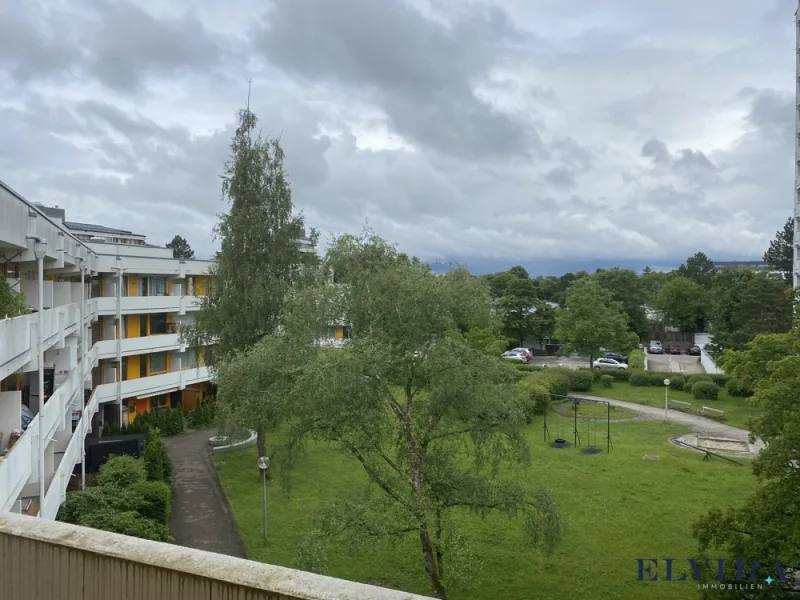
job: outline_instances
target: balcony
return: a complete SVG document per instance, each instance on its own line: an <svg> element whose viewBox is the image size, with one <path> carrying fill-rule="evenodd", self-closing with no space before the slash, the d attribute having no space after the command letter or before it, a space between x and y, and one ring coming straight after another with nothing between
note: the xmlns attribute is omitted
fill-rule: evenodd
<svg viewBox="0 0 800 600"><path fill-rule="evenodd" d="M131 379L121 382L120 386L122 398L153 396L183 389L187 386L211 380L208 367L186 369L142 378ZM117 400L117 383L106 383L96 387L94 392L99 403L105 403Z"/></svg>
<svg viewBox="0 0 800 600"><path fill-rule="evenodd" d="M104 600L111 598L119 600L205 600L426 600L425 597L246 560L30 517L8 513L0 515L0 580L4 596L18 600Z"/></svg>
<svg viewBox="0 0 800 600"><path fill-rule="evenodd" d="M126 338L121 341L122 356L129 356L138 354L168 351L181 350L180 335L176 333L174 334L155 335L132 338ZM107 340L97 342L94 346L97 350L98 358L103 359L116 358L117 344L117 340Z"/></svg>
<svg viewBox="0 0 800 600"><path fill-rule="evenodd" d="M198 309L198 298L191 296L122 296L121 301L121 308L122 314L173 313L185 314L186 311L193 311ZM92 299L97 314L107 316L116 315L117 307L117 298L112 296Z"/></svg>

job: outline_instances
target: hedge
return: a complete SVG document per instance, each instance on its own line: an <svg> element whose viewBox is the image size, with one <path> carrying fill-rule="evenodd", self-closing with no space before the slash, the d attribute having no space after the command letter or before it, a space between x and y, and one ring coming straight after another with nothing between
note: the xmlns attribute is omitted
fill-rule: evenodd
<svg viewBox="0 0 800 600"><path fill-rule="evenodd" d="M136 511L117 511L110 509L104 508L88 514L82 517L79 524L83 526L155 541L170 542L172 539L166 526L154 520L144 517Z"/></svg>
<svg viewBox="0 0 800 600"><path fill-rule="evenodd" d="M752 395L752 391L746 388L746 387L739 378L730 378L725 386L727 391L730 396L735 397L748 397Z"/></svg>
<svg viewBox="0 0 800 600"><path fill-rule="evenodd" d="M712 381L721 387L725 387L731 378L729 375L723 374L711 374L710 376Z"/></svg>
<svg viewBox="0 0 800 600"><path fill-rule="evenodd" d="M602 374L600 378L600 384L605 388L610 388L612 387L614 382L614 378L610 375L606 374Z"/></svg>
<svg viewBox="0 0 800 600"><path fill-rule="evenodd" d="M710 375L706 374L692 374L686 378L683 390L691 393L693 388L694 384L702 381L705 382L709 382L714 383Z"/></svg>
<svg viewBox="0 0 800 600"><path fill-rule="evenodd" d="M569 391L590 392L594 381L594 377L592 373L579 370L573 370L567 373L568 381Z"/></svg>
<svg viewBox="0 0 800 600"><path fill-rule="evenodd" d="M699 381L693 384L691 392L694 399L699 400L717 400L720 392L720 387L712 381Z"/></svg>
<svg viewBox="0 0 800 600"><path fill-rule="evenodd" d="M112 486L121 488L125 488L133 484L143 482L147 480L147 473L143 461L136 457L124 455L112 456L100 467L96 480L98 486Z"/></svg>
<svg viewBox="0 0 800 600"><path fill-rule="evenodd" d="M630 375L629 380L630 384L634 386L641 387L648 386L650 383L650 375L646 372L633 371Z"/></svg>
<svg viewBox="0 0 800 600"><path fill-rule="evenodd" d="M685 380L684 376L680 375L676 375L669 378L670 382L669 388L672 390L680 391L684 390Z"/></svg>
<svg viewBox="0 0 800 600"><path fill-rule="evenodd" d="M200 403L190 412L186 416L186 424L189 428L198 429L209 427L214 424L215 412L215 403L213 397L208 400Z"/></svg>
<svg viewBox="0 0 800 600"><path fill-rule="evenodd" d="M644 352L640 350L634 350L629 353L628 357L628 361L629 369L638 370L644 370L645 356Z"/></svg>
<svg viewBox="0 0 800 600"><path fill-rule="evenodd" d="M154 428L149 431L144 453L143 460L148 481L158 481L170 483L172 474L172 463L170 454L158 428Z"/></svg>
<svg viewBox="0 0 800 600"><path fill-rule="evenodd" d="M135 505L136 512L146 518L151 519L165 525L169 524L171 509L171 490L169 485L162 481L147 481L134 484L129 487L129 491L133 493L138 500Z"/></svg>
<svg viewBox="0 0 800 600"><path fill-rule="evenodd" d="M170 436L183 433L184 429L184 422L182 413L179 408L169 408L167 409L137 414L133 423L120 426L112 423L104 423L102 435L104 436L132 434L147 434L150 429L154 428L158 428L164 436Z"/></svg>

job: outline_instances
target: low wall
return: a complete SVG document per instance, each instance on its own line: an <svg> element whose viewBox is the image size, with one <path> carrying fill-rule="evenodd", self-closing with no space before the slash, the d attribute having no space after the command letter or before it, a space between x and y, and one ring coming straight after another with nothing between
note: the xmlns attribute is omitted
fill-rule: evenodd
<svg viewBox="0 0 800 600"><path fill-rule="evenodd" d="M0 597L19 600L197 600L424 600L425 597L212 553L95 530L37 518L2 512L0 516Z"/></svg>
<svg viewBox="0 0 800 600"><path fill-rule="evenodd" d="M706 373L711 374L724 374L724 372L721 368L717 366L713 358L703 349L701 351L700 362Z"/></svg>

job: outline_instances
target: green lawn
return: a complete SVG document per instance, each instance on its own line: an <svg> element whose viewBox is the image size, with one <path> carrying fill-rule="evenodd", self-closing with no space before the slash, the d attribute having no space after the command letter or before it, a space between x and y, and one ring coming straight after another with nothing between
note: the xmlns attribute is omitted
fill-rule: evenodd
<svg viewBox="0 0 800 600"><path fill-rule="evenodd" d="M612 419L626 419L636 417L637 413L634 411L626 408L614 406L610 406L610 412L608 405L604 403L584 402L580 402L578 405L577 415L579 419L594 419L605 420L609 417ZM574 406L571 400L556 405L555 410L560 414L571 418L574 414Z"/></svg>
<svg viewBox="0 0 800 600"><path fill-rule="evenodd" d="M691 523L709 508L738 505L757 485L749 469L718 460L704 462L701 455L676 448L666 441L669 436L687 431L683 427L651 420L611 423L613 447L611 454L585 455L574 449L552 449L544 443L540 419L527 429L533 461L509 475L533 484L544 482L553 490L567 527L564 543L549 558L524 547L521 521L492 517L483 520L467 513L459 516L463 531L468 533L482 562L471 569L473 576L468 585L452 588L451 597L458 600L554 598L589 599L683 599L697 596L693 582L637 583L637 557L695 557L697 546L691 535ZM268 486L270 542L265 543L261 536L261 489L254 448L215 457L221 480L250 559L290 566L297 540L313 529L315 513L345 490L366 480L356 462L319 445L312 445L294 474L291 496L284 495L276 478ZM359 581L381 580L408 591L431 595L424 575L418 543L412 537L394 546L373 544L355 553L344 547L331 555L328 575ZM551 438L562 435L572 440L572 421L550 411L547 420ZM596 431L599 446L605 447L605 422ZM643 460L644 455L657 455L659 460ZM624 388L615 383L617 394ZM591 427L589 420L580 427Z"/></svg>
<svg viewBox="0 0 800 600"><path fill-rule="evenodd" d="M747 429L747 420L752 416L759 414L761 410L748 402L746 398L737 398L729 396L723 388L717 401L705 401L693 400L690 393L681 391L669 390L669 399L688 402L692 405L691 412L698 415L703 405L719 409L724 411L724 416L721 420L726 423L741 428ZM663 407L665 400L665 390L663 386L657 387L653 386L637 387L625 382L615 382L611 388L604 388L599 385L595 384L589 394L595 396L621 400L650 406Z"/></svg>

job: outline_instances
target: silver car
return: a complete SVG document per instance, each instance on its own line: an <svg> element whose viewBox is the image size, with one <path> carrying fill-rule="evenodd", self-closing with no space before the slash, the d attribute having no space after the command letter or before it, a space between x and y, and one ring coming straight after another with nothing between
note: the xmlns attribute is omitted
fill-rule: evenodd
<svg viewBox="0 0 800 600"><path fill-rule="evenodd" d="M522 352L515 350L511 350L503 353L501 356L503 359L518 361L528 364L531 360L530 354L526 352Z"/></svg>
<svg viewBox="0 0 800 600"><path fill-rule="evenodd" d="M627 369L628 365L610 358L599 358L593 362L593 367L599 369Z"/></svg>

